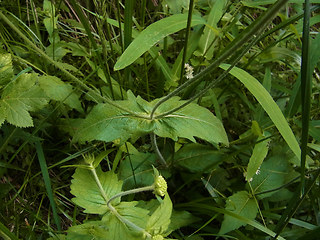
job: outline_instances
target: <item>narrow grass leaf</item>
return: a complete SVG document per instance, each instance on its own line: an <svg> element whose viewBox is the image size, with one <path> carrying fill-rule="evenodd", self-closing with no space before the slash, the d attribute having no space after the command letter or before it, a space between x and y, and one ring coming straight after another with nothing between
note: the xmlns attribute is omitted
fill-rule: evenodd
<svg viewBox="0 0 320 240"><path fill-rule="evenodd" d="M212 46L215 39L219 33L219 31L217 28L217 24L223 14L223 10L225 6L227 1L225 0L221 0L219 1L215 1L211 8L206 25L206 26L201 37L199 41L199 53L203 56L204 56L208 59L212 59L214 47Z"/></svg>
<svg viewBox="0 0 320 240"><path fill-rule="evenodd" d="M307 153L307 146L309 134L308 133L309 129L310 113L311 86L312 85L311 78L312 72L311 74L310 57L309 47L310 39L310 5L309 0L305 1L304 17L303 26L302 49L301 75L301 96L302 118L302 124L301 147L301 195L304 191L305 179L305 165Z"/></svg>
<svg viewBox="0 0 320 240"><path fill-rule="evenodd" d="M19 238L14 235L1 221L0 224L0 236L5 240L19 240Z"/></svg>
<svg viewBox="0 0 320 240"><path fill-rule="evenodd" d="M150 49L153 45L167 36L171 34L181 30L185 28L188 16L187 14L177 14L160 20L154 23L149 26L138 35L121 56L117 62L114 67L115 70L120 70L126 67L131 64L144 53ZM205 24L205 22L201 17L197 16L193 16L192 19L191 26L193 26L201 24Z"/></svg>
<svg viewBox="0 0 320 240"><path fill-rule="evenodd" d="M269 116L290 148L296 156L300 159L301 151L298 143L288 123L280 109L266 89L264 88L258 80L248 73L240 68L235 67L230 71L230 75L231 74L243 83L246 87L255 97ZM221 64L220 67L225 70L231 65L225 64Z"/></svg>
<svg viewBox="0 0 320 240"><path fill-rule="evenodd" d="M40 166L47 193L50 203L52 209L52 213L54 218L55 223L59 231L61 231L61 227L60 218L57 211L56 205L54 199L51 183L46 162L44 154L43 149L39 141L38 140L35 144L36 149Z"/></svg>

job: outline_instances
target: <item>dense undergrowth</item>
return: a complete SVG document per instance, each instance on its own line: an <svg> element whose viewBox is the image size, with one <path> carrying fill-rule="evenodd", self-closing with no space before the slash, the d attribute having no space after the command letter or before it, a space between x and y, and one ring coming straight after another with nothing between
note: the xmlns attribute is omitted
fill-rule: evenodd
<svg viewBox="0 0 320 240"><path fill-rule="evenodd" d="M4 239L191 239L318 239L320 220L319 162L320 150L320 95L319 60L320 56L319 13L319 1L266 1L191 0L133 1L98 0L12 1L0 1L0 180L0 236Z"/></svg>

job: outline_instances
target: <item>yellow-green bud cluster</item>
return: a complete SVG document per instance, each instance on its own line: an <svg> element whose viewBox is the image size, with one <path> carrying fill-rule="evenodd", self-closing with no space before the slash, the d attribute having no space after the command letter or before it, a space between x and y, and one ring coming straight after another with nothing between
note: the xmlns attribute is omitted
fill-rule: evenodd
<svg viewBox="0 0 320 240"><path fill-rule="evenodd" d="M162 197L166 194L167 190L167 184L164 178L160 175L155 178L154 189L154 193Z"/></svg>
<svg viewBox="0 0 320 240"><path fill-rule="evenodd" d="M152 237L152 240L163 240L164 239L162 235L156 235Z"/></svg>

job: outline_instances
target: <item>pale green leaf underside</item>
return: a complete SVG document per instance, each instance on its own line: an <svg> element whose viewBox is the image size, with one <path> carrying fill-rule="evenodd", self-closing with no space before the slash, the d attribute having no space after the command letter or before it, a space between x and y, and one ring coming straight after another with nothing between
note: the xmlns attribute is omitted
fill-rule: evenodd
<svg viewBox="0 0 320 240"><path fill-rule="evenodd" d="M39 77L39 82L40 86L45 92L48 97L56 101L61 101L63 102L72 108L79 110L77 111L82 111L81 103L80 102L77 95L75 94L71 85L66 83L65 83L58 78L53 76L42 76L44 77Z"/></svg>
<svg viewBox="0 0 320 240"><path fill-rule="evenodd" d="M219 0L221 1L216 1L214 2L209 14L207 23L202 35L199 41L199 50L202 56L204 53L207 59L211 59L213 54L213 51L214 47L212 46L216 36L216 32L212 30L217 28L217 24L223 14L223 9L227 1L225 0Z"/></svg>
<svg viewBox="0 0 320 240"><path fill-rule="evenodd" d="M106 213L108 209L106 201L103 196L97 184L91 171L86 169L81 168L77 168L73 176L71 187L71 193L76 197L71 200L84 209L85 208L84 212L94 214L102 214ZM97 174L105 193L106 197L109 199L113 196L121 192L122 185L122 181L119 181L117 175L110 171L106 172L103 172L100 167L96 168ZM113 200L113 204L117 204L120 202L120 198Z"/></svg>
<svg viewBox="0 0 320 240"><path fill-rule="evenodd" d="M125 239L128 240L137 240L142 239L142 233L135 231L121 221L120 221L118 217L111 213L107 213L101 220L105 221L109 228L108 232L106 235L106 239L121 240ZM116 206L117 212L125 219L133 223L141 228L144 228L149 218L148 210L143 209L136 206L138 202L122 202Z"/></svg>
<svg viewBox="0 0 320 240"><path fill-rule="evenodd" d="M300 148L298 143L289 125L280 109L266 89L262 86L258 80L245 71L239 68L235 67L230 71L230 75L231 74L243 83L246 87L255 97L269 116L290 148L300 160ZM226 64L223 64L219 66L225 70L229 68L230 65Z"/></svg>
<svg viewBox="0 0 320 240"><path fill-rule="evenodd" d="M226 205L226 210L230 211L238 215L246 218L251 220L255 219L258 209L255 200L252 198L250 198L249 193L245 191L241 191L234 194L228 198ZM238 219L227 214L225 214L224 217L219 234L224 234L233 230L237 229L242 226L247 224L246 223Z"/></svg>
<svg viewBox="0 0 320 240"><path fill-rule="evenodd" d="M105 240L106 238L106 234L108 230L108 226L107 226L106 222L100 221L91 221L80 225L76 225L69 228L67 232L68 232L68 234L66 238L68 240L89 240L93 239L98 240Z"/></svg>
<svg viewBox="0 0 320 240"><path fill-rule="evenodd" d="M163 200L163 201L150 217L146 227L146 230L153 235L161 234L165 232L167 230L170 223L171 216L172 212L172 203L170 198L168 194L166 194Z"/></svg>
<svg viewBox="0 0 320 240"><path fill-rule="evenodd" d="M257 172L260 166L267 155L268 151L268 145L270 141L271 140L265 140L261 142L258 142L266 138L265 136L262 136L257 139L257 142L253 150L253 152L249 160L249 163L247 168L246 181L248 181L253 178L253 177Z"/></svg>
<svg viewBox="0 0 320 240"><path fill-rule="evenodd" d="M222 143L228 146L228 141L226 133L221 122L208 110L194 103L190 104L176 112L159 119L152 120L136 117L122 111L108 104L97 104L88 115L86 119L82 120L78 130L75 135L75 140L82 142L85 141L99 140L109 142L118 139L123 142L132 137L138 137L152 132L161 137L167 137L176 140L180 137L188 139L195 142L194 137L198 137L211 143ZM153 107L158 100L155 100L150 103L140 98L135 98L132 93L128 93L129 99L122 101L117 101L117 104L129 109L137 114L141 116L148 117ZM182 104L186 101L181 101L178 97L174 97L159 107L155 114L156 116L168 111L173 108Z"/></svg>
<svg viewBox="0 0 320 240"><path fill-rule="evenodd" d="M128 47L121 56L117 62L114 67L115 70L120 70L126 67L131 64L144 53L149 50L152 46L165 37L171 34L179 31L186 28L188 15L186 14L177 14L160 20L152 24L140 33ZM193 26L201 24L205 24L205 22L200 16L194 15L192 17L191 26Z"/></svg>

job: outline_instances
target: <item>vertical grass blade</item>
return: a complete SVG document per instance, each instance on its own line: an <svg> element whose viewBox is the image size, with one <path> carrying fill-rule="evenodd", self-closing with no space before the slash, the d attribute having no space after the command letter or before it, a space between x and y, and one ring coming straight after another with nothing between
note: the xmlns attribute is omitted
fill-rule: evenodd
<svg viewBox="0 0 320 240"><path fill-rule="evenodd" d="M58 215L56 205L53 196L52 188L51 187L51 183L46 162L44 154L43 149L39 141L38 140L35 144L36 149L40 166L43 177L48 197L49 198L55 223L59 231L61 231L61 226L60 219Z"/></svg>
<svg viewBox="0 0 320 240"><path fill-rule="evenodd" d="M311 74L309 45L310 39L309 40L310 32L310 5L309 0L305 0L304 20L303 25L302 51L301 77L301 95L302 103L301 101L302 107L302 126L301 149L301 195L305 194L304 193L305 177L305 165L307 152L308 134L310 114L311 83Z"/></svg>
<svg viewBox="0 0 320 240"><path fill-rule="evenodd" d="M1 237L5 240L19 240L19 238L17 237L11 232L10 231L4 224L0 222L0 237Z"/></svg>
<svg viewBox="0 0 320 240"><path fill-rule="evenodd" d="M132 19L134 3L136 1L132 0L126 0L125 3L124 23L124 48L127 48L131 42L132 40Z"/></svg>
<svg viewBox="0 0 320 240"><path fill-rule="evenodd" d="M125 0L125 4L124 21L124 49L126 49L130 44L132 40L132 29L133 23L132 19L133 13L133 9L135 1L136 0ZM124 70L124 74L125 78L124 78L127 82L124 83L124 87L128 86L128 84L131 85L131 72L129 68L127 68Z"/></svg>
<svg viewBox="0 0 320 240"><path fill-rule="evenodd" d="M71 0L71 3L83 26L86 32L90 42L91 43L95 53L96 57L96 58L98 61L99 65L103 71L105 76L106 76L110 88L112 99L114 99L114 94L111 80L110 75L104 60L103 59L98 50L98 46L95 40L91 31L90 24L89 20L88 19L84 14L80 8L78 4L75 0ZM99 36L102 38L104 38L104 36Z"/></svg>

